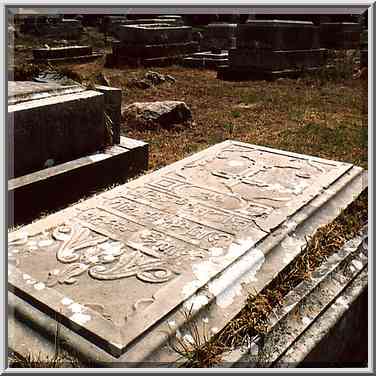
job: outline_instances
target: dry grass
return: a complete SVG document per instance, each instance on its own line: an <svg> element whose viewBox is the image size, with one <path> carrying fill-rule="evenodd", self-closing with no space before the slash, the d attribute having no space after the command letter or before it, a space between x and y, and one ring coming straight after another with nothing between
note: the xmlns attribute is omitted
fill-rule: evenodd
<svg viewBox="0 0 376 376"><path fill-rule="evenodd" d="M193 121L189 127L175 130L157 129L158 130L131 129L123 122L122 133L128 137L143 140L150 143L150 170L156 169L183 158L190 154L227 139L232 139L337 160L350 162L363 167L367 167L367 82L363 79L354 79L352 74L358 71L358 51L331 53L336 69L329 71L324 70L315 76L308 76L297 79L280 79L274 82L262 81L250 81L236 82L217 80L215 71L185 68L176 66L151 69L164 74L169 74L176 78L176 83L165 83L148 89L128 88L128 81L135 77L142 78L149 69L111 69L103 67L104 58L88 64L62 65L57 66L58 70L83 83L94 82L98 74L102 73L113 87L123 88L123 106L137 101L176 100L185 101L192 111ZM31 48L43 43L38 39L23 36L14 43L24 47L14 52L17 65L25 63L26 59L31 57ZM100 34L92 27L75 43L95 45L103 52L110 51L109 41L105 46Z"/></svg>

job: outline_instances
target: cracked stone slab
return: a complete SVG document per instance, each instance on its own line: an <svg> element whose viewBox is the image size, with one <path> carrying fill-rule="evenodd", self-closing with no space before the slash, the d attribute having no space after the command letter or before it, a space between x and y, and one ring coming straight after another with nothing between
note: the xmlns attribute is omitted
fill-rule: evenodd
<svg viewBox="0 0 376 376"><path fill-rule="evenodd" d="M363 171L353 165L232 141L226 141L178 162L19 229L9 234L9 289L21 301L60 322L71 331L112 359L132 359L126 354L141 342L152 351L153 338L158 335L153 328L162 323L174 310L193 304L199 311L214 300L222 309L230 306L240 290L238 280L247 283L254 281L267 255L286 233L294 230L308 215L304 210L312 204L321 197L340 179L352 179ZM296 216L297 222L288 221L291 216ZM261 248L257 247L261 241L265 245Z"/></svg>

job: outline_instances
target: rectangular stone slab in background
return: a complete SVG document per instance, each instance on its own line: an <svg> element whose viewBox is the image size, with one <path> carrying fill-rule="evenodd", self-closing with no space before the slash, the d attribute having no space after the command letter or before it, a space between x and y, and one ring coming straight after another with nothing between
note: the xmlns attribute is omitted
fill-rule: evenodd
<svg viewBox="0 0 376 376"><path fill-rule="evenodd" d="M71 94L50 96L40 99L33 100L30 92L31 100L8 105L8 122L9 126L8 139L8 156L9 178L20 176L44 168L47 160L52 160L56 163L65 162L99 150L104 146L105 138L104 113L104 95L95 91L89 90ZM45 84L38 84L38 88L43 86Z"/></svg>
<svg viewBox="0 0 376 376"><path fill-rule="evenodd" d="M192 41L192 27L186 26L173 26L161 23L162 24L152 24L148 25L144 24L134 25L122 25L117 28L115 33L121 42L129 44L146 44L150 45L157 44L182 43Z"/></svg>
<svg viewBox="0 0 376 376"><path fill-rule="evenodd" d="M319 28L311 22L295 21L267 20L252 20L244 24L239 24L237 30L237 48L256 48L278 50L282 50L315 49L320 48L319 39Z"/></svg>
<svg viewBox="0 0 376 376"><path fill-rule="evenodd" d="M225 285L220 290L207 288L209 281L245 255L258 265L263 258L262 252L254 247L262 240L272 239L276 228L353 168L351 164L332 161L236 142L226 141L188 158L38 221L9 234L9 287L15 294L57 320L116 358L125 353L132 343L173 310L185 302L204 285L208 300L230 287Z"/></svg>
<svg viewBox="0 0 376 376"><path fill-rule="evenodd" d="M41 48L33 49L33 55L34 59L46 59L63 58L79 56L90 55L92 54L92 46L67 46L65 47Z"/></svg>
<svg viewBox="0 0 376 376"><path fill-rule="evenodd" d="M258 69L264 71L275 71L287 69L302 69L323 66L327 59L327 49L303 50L275 51L267 50L237 49L229 50L229 62L232 68L239 68Z"/></svg>
<svg viewBox="0 0 376 376"><path fill-rule="evenodd" d="M41 83L29 81L12 81L8 81L8 105L15 104L36 99L46 98L59 95L76 93L81 92L85 90L85 88L79 85L65 86L55 83Z"/></svg>

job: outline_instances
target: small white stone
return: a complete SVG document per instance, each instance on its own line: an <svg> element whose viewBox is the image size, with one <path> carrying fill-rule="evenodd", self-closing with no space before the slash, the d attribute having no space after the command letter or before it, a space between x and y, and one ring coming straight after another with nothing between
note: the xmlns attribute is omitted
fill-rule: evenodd
<svg viewBox="0 0 376 376"><path fill-rule="evenodd" d="M53 275L58 275L60 272L60 270L58 269L54 269L52 272Z"/></svg>
<svg viewBox="0 0 376 376"><path fill-rule="evenodd" d="M42 290L46 287L44 283L42 282L37 282L39 283L35 283L34 286L35 289L40 291L41 290Z"/></svg>
<svg viewBox="0 0 376 376"><path fill-rule="evenodd" d="M209 319L206 317L205 316L202 320L203 322L207 324L208 322L209 324Z"/></svg>
<svg viewBox="0 0 376 376"><path fill-rule="evenodd" d="M23 279L25 280L27 280L31 279L30 275L26 274L23 274Z"/></svg>
<svg viewBox="0 0 376 376"><path fill-rule="evenodd" d="M27 284L31 285L36 283L36 281L32 279L28 279L27 281L26 279L26 284Z"/></svg>
<svg viewBox="0 0 376 376"><path fill-rule="evenodd" d="M308 317L303 317L302 319L302 323L305 325L309 325L311 323L311 319Z"/></svg>

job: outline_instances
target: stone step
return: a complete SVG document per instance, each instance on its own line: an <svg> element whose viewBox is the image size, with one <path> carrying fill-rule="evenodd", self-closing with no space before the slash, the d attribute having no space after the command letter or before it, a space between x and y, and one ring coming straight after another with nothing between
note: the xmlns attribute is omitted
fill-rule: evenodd
<svg viewBox="0 0 376 376"><path fill-rule="evenodd" d="M56 58L45 58L31 59L30 61L37 64L46 64L50 63L53 64L74 63L84 63L93 61L104 56L100 53L91 53L93 54L85 55L68 57Z"/></svg>
<svg viewBox="0 0 376 376"><path fill-rule="evenodd" d="M63 208L100 190L113 185L123 183L127 180L136 176L147 169L148 163L148 144L121 136L119 144L107 147L102 151L64 163L13 179L8 180L8 227L16 226L30 222L42 215ZM73 187L62 192L60 187Z"/></svg>
<svg viewBox="0 0 376 376"><path fill-rule="evenodd" d="M347 323L347 330L342 330L341 339L331 350L331 354L325 354L320 351L321 341L330 342L336 324L346 312L337 313L335 320L331 319L326 331L314 329L312 338L308 346L303 339L310 328L315 327L328 310L338 310L338 305L343 305L348 312L350 306L365 290L367 283L365 276L367 272L367 247L368 231L365 227L358 236L350 240L337 252L333 254L306 280L302 282L288 293L270 315L267 333L261 337L248 338L247 346L226 354L225 361L231 359L230 367L253 367L260 368L283 367L295 367L304 365L314 352L321 352L318 359L315 353L316 367L326 363L328 358L333 359L352 348L354 339L359 336L355 328L364 321L363 317L352 317L351 321ZM361 289L349 299L346 292L357 279L362 276ZM362 315L366 316L367 312L361 311ZM362 343L358 341L358 345L362 345Z"/></svg>
<svg viewBox="0 0 376 376"><path fill-rule="evenodd" d="M184 58L183 63L185 66L194 67L206 68L210 68L214 69L221 65L228 63L228 59L224 58L224 59L213 58L199 57L188 57Z"/></svg>
<svg viewBox="0 0 376 376"><path fill-rule="evenodd" d="M74 46L55 47L43 48L39 48L33 49L33 56L35 60L40 60L62 58L75 57L88 55L92 55L92 46L82 46L76 45Z"/></svg>

